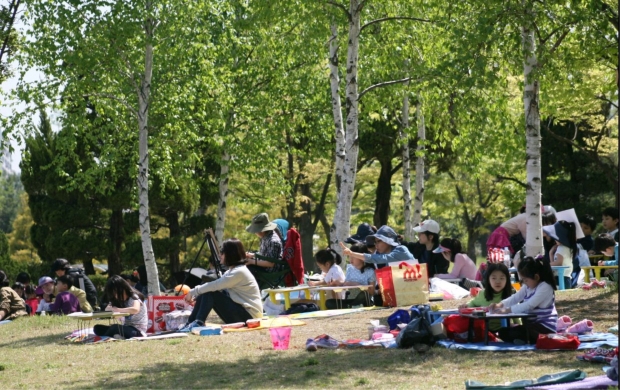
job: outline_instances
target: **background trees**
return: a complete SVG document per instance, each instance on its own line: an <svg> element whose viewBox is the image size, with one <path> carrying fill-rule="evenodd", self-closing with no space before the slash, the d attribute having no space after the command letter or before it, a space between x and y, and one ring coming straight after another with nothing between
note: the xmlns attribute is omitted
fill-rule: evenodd
<svg viewBox="0 0 620 390"><path fill-rule="evenodd" d="M27 134L21 172L34 222L31 238L44 263L60 255L89 264L91 259L106 260L113 274L150 261L150 280L161 271L165 280L185 266L187 256L193 257L200 243L202 228L215 225L218 238L238 236L252 249L256 238L243 230L253 214L264 211L292 222L300 230L306 266L313 269L315 249L343 240L358 223L390 224L401 231L407 224L403 207L403 175L412 177L411 187L425 182L424 202L416 215L441 221L443 234L460 237L474 256L476 244L492 226L513 215L525 201L526 175L523 162L537 153L526 151L523 91L528 85L541 120L530 122L532 147L542 140L538 175L544 203L594 214L617 198L617 137L615 73L617 62L617 5L606 2L510 2L470 0L450 3L429 1L275 1L258 4L232 0L208 4L188 4L174 0L154 3L89 1L29 2L27 31L15 65L22 72L38 67L44 76L32 83L24 75L11 96L29 105L9 118L3 133ZM0 192L2 211L14 215L20 197L6 194L10 186ZM54 114L59 125L53 130L39 119L39 110ZM424 169L405 164L410 171L402 172L403 160L424 158ZM416 135L423 122L426 136L422 142ZM523 74L523 63L532 67L530 74ZM541 200L529 200L530 209Z"/></svg>

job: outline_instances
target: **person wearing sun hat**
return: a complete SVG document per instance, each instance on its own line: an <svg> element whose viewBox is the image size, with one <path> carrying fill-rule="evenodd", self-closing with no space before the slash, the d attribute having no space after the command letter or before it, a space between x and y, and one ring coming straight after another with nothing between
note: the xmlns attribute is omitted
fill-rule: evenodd
<svg viewBox="0 0 620 390"><path fill-rule="evenodd" d="M274 231L278 226L275 222L270 222L269 217L267 213L261 213L254 216L250 224L246 228L247 232L256 234L260 239L258 255L281 260L283 247L281 239ZM246 256L248 260L248 266L255 266L263 268L266 272L276 272L282 269L282 266L263 260L258 260L252 252L247 252Z"/></svg>
<svg viewBox="0 0 620 390"><path fill-rule="evenodd" d="M427 270L429 278L433 277L437 274L444 274L448 272L450 262L440 253L432 253L439 245L439 241L440 225L435 220L427 219L413 229L417 234L418 238L418 242L402 242L421 264L427 264Z"/></svg>
<svg viewBox="0 0 620 390"><path fill-rule="evenodd" d="M42 297L37 308L37 313L48 312L50 307L54 302L55 298L54 291L54 281L51 277L47 276L42 276L39 280L38 286L36 290L36 294Z"/></svg>
<svg viewBox="0 0 620 390"><path fill-rule="evenodd" d="M361 253L353 252L341 242L340 244L343 250L343 254L347 256L363 260L363 261L380 265L384 265L392 262L410 260L415 260L414 256L409 251L406 246L402 245L398 240L398 236L392 228L386 225L384 225L373 234L368 236L374 238L376 250L375 254Z"/></svg>

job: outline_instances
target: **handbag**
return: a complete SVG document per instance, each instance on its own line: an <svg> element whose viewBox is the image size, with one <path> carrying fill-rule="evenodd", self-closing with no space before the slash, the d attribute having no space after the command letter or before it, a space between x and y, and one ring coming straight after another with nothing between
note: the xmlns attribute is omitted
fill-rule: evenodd
<svg viewBox="0 0 620 390"><path fill-rule="evenodd" d="M435 337L433 334L430 323L430 309L428 305L422 305L415 307L415 306L411 308L411 320L404 329L401 330L396 338L396 342L399 348L408 348L412 347L416 344L426 344L432 346L435 342Z"/></svg>
<svg viewBox="0 0 620 390"><path fill-rule="evenodd" d="M539 349L556 350L554 349L567 350L577 350L580 344L580 341L577 335L569 334L557 334L554 333L550 334L539 334L536 344L536 348Z"/></svg>
<svg viewBox="0 0 620 390"><path fill-rule="evenodd" d="M427 303L429 296L428 274L426 268L426 264L410 264L404 261L397 264L384 267L376 270L376 276L384 307L393 307L420 304Z"/></svg>

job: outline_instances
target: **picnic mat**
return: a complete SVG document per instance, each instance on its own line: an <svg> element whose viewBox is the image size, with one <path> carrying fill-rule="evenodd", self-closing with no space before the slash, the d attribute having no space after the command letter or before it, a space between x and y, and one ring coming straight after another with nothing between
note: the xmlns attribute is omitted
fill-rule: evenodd
<svg viewBox="0 0 620 390"><path fill-rule="evenodd" d="M587 376L586 373L580 370L569 370L550 374L547 374L535 379L527 379L495 385L490 385L474 380L468 380L464 383L467 390L481 390L502 389L521 390L528 386L559 384L566 385L572 382L583 380ZM540 387L532 387L537 389Z"/></svg>
<svg viewBox="0 0 620 390"><path fill-rule="evenodd" d="M222 333L226 333L243 332L259 330L266 329L273 327L301 326L306 324L305 322L295 319L291 318L292 316L283 316L277 317L273 319L262 319L259 327L253 328L244 327L240 328L226 328L222 329ZM205 326L212 326L221 327L222 324L207 323Z"/></svg>
<svg viewBox="0 0 620 390"><path fill-rule="evenodd" d="M375 306L370 307L366 307L350 309L323 310L311 312L303 313L298 313L289 315L290 318L300 319L317 318L324 318L366 311L377 310L381 310L388 309L392 310L392 308L381 307Z"/></svg>
<svg viewBox="0 0 620 390"><path fill-rule="evenodd" d="M597 376L586 378L582 380L574 382L550 385L539 386L525 387L526 390L537 390L570 389L607 389L610 387L618 387L618 381L613 381L605 375L601 376Z"/></svg>
<svg viewBox="0 0 620 390"><path fill-rule="evenodd" d="M0 325L8 324L9 323L13 321L9 320L2 320L1 322L0 320Z"/></svg>
<svg viewBox="0 0 620 390"><path fill-rule="evenodd" d="M451 349L479 350L484 351L521 351L536 350L535 345L531 344L525 345L516 345L511 343L499 342L490 342L487 347L483 342L471 343L458 343L453 340L438 340L437 344L446 348ZM581 343L578 349L591 349L607 345L617 347L618 345L618 336L610 333L593 333L595 334L581 335L579 337Z"/></svg>
<svg viewBox="0 0 620 390"><path fill-rule="evenodd" d="M77 330L64 338L72 342L88 344L101 343L115 341L131 341L135 340L139 341L156 340L174 338L188 337L188 333L179 333L159 334L161 335L153 334L146 337L137 337L130 339L122 340L118 340L111 337L103 336L96 336L94 333L93 328L87 328L89 329Z"/></svg>

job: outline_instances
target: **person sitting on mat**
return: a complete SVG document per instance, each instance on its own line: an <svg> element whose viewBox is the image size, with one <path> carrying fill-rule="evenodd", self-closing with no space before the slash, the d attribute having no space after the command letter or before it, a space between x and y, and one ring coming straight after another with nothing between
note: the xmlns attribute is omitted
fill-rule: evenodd
<svg viewBox="0 0 620 390"><path fill-rule="evenodd" d="M109 326L98 324L94 326L93 331L98 336L103 336L112 337L116 339L127 339L137 337L145 337L148 324L148 318L146 306L143 301L144 297L140 292L130 286L125 279L118 275L113 275L108 280L105 287L105 293L110 302L106 307L105 311L131 314L123 318L124 322L123 325L115 324Z"/></svg>
<svg viewBox="0 0 620 390"><path fill-rule="evenodd" d="M27 316L26 305L24 301L10 286L9 279L4 271L0 270L0 321L5 320L12 320L18 317Z"/></svg>
<svg viewBox="0 0 620 390"><path fill-rule="evenodd" d="M370 263L381 265L399 261L415 260L413 256L405 245L401 245L398 241L398 236L392 228L384 224L375 234L367 236L369 237L373 237L375 241L376 251L374 254L362 253L354 252L348 248L341 241L340 245L344 255Z"/></svg>
<svg viewBox="0 0 620 390"><path fill-rule="evenodd" d="M214 310L224 323L244 322L250 319L262 318L263 308L259 288L255 278L246 266L246 254L243 244L237 238L232 238L223 242L220 255L222 264L229 268L219 279L198 286L190 290L185 296L184 301L195 304L187 323L178 330L182 332L189 332L194 327L203 326L210 312Z"/></svg>
<svg viewBox="0 0 620 390"><path fill-rule="evenodd" d="M522 286L517 293L499 303L492 303L489 307L490 312L502 314L511 313L526 313L537 314L532 318L524 318L523 325L512 327L502 327L499 331L499 337L505 342L510 342L515 344L536 343L539 334L545 334L556 333L557 315L555 304L555 294L556 286L555 279L550 264L543 261L542 256L536 258L526 257L518 264L518 271Z"/></svg>
<svg viewBox="0 0 620 390"><path fill-rule="evenodd" d="M68 274L58 277L56 286L58 291L58 293L54 301L49 308L49 312L52 314L69 314L81 311L79 299L69 291L73 285L73 279Z"/></svg>
<svg viewBox="0 0 620 390"><path fill-rule="evenodd" d="M462 245L458 239L446 238L441 240L440 245L432 253L441 253L445 259L453 263L454 264L451 273L442 274L434 274L435 277L443 279L459 279L466 278L474 280L476 277L477 268L475 262L466 255L462 250Z"/></svg>
<svg viewBox="0 0 620 390"><path fill-rule="evenodd" d="M504 263L489 263L483 282L484 290L478 292L475 298L466 303L459 306L459 308L486 307L493 303L498 303L509 297L513 294L513 289L510 283L510 277L509 270ZM501 320L489 320L488 329L492 332L497 332L501 327Z"/></svg>
<svg viewBox="0 0 620 390"><path fill-rule="evenodd" d="M340 284L341 286L372 285L367 292L359 289L354 289L348 290L348 294L341 304L340 308L350 308L361 305L366 306L370 305L370 299L374 294L374 286L377 281L373 264L367 263L360 259L351 257L348 265L344 282ZM350 249L354 252L363 253L368 253L365 245L361 244L353 244ZM328 299L326 302L327 309L337 309L340 303L335 299Z"/></svg>

